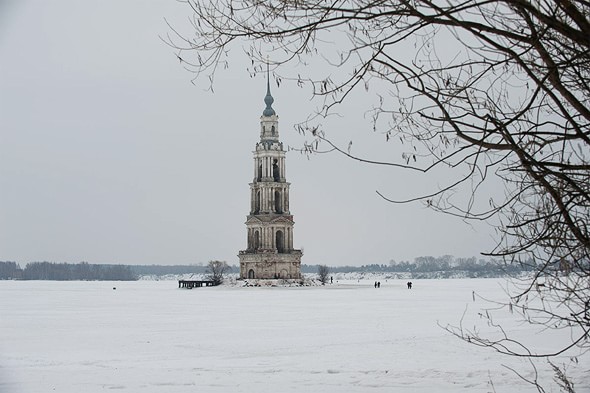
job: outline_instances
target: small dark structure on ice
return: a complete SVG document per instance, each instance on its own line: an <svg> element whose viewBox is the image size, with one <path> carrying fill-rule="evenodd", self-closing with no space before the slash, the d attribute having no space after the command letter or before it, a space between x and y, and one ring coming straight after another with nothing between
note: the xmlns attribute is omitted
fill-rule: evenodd
<svg viewBox="0 0 590 393"><path fill-rule="evenodd" d="M212 286L216 286L215 282L214 281L204 280L180 280L178 281L179 285L179 288L184 288L191 289L197 287L201 287L205 286L207 287Z"/></svg>

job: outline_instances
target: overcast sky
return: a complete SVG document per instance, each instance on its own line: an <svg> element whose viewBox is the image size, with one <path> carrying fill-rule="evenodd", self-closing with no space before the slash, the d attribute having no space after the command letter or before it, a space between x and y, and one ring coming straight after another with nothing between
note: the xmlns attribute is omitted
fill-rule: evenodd
<svg viewBox="0 0 590 393"><path fill-rule="evenodd" d="M0 0L0 259L25 264L32 261L149 264L176 264L205 263L213 258L238 264L237 252L246 247L246 216L250 208L248 183L253 179L252 151L259 137L259 119L263 111L266 82L262 74L252 79L247 71L248 60L238 54L227 71L218 74L214 94L190 83L193 76L181 67L173 51L158 38L169 31L164 18L182 24L189 14L185 6L172 0L118 0L82 1ZM287 180L291 182L291 212L295 218L294 246L304 249L303 264L356 265L406 260L425 255L475 256L493 246L492 230L484 225L473 226L424 208L421 204L393 205L380 199L375 190L400 198L436 189L437 179L417 179L415 174L364 165L336 155L305 156L293 151L287 154ZM304 139L293 130L293 124L304 119L315 106L307 90L285 84L273 88L274 108L279 116L281 140L291 146L300 146ZM326 120L324 128L344 141L350 139L370 151L384 146L382 138L376 139L357 102L351 101L341 112L347 115Z"/></svg>

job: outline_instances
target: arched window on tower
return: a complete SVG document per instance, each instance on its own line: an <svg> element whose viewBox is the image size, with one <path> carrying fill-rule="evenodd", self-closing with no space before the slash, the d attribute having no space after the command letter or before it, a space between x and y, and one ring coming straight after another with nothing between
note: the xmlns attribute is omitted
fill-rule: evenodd
<svg viewBox="0 0 590 393"><path fill-rule="evenodd" d="M257 229L254 233L253 249L256 251L259 247L260 249L260 236L258 231Z"/></svg>
<svg viewBox="0 0 590 393"><path fill-rule="evenodd" d="M257 181L260 182L262 179L262 164L259 164L258 169L257 177Z"/></svg>
<svg viewBox="0 0 590 393"><path fill-rule="evenodd" d="M256 193L255 202L255 209L254 214L258 214L260 211L261 200L260 199L260 191L259 189Z"/></svg>
<svg viewBox="0 0 590 393"><path fill-rule="evenodd" d="M280 172L279 168L278 161L279 160L275 159L273 161L273 177L275 182L279 182L280 180Z"/></svg>
<svg viewBox="0 0 590 393"><path fill-rule="evenodd" d="M284 236L283 231L279 230L276 233L275 238L276 242L276 246L278 253L283 253L285 252L284 245Z"/></svg>
<svg viewBox="0 0 590 393"><path fill-rule="evenodd" d="M280 191L276 191L275 190L274 195L275 213L282 214L283 212L282 207L282 203L281 192Z"/></svg>
<svg viewBox="0 0 590 393"><path fill-rule="evenodd" d="M275 133L275 128L274 124L271 128L271 133L274 137Z"/></svg>

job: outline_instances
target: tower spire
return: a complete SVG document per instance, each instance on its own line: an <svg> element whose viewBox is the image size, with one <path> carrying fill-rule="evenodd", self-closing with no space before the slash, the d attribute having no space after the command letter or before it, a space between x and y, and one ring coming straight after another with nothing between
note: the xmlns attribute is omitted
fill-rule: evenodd
<svg viewBox="0 0 590 393"><path fill-rule="evenodd" d="M266 107L263 112L263 116L267 116L268 117L272 116L276 114L272 106L274 99L271 94L270 89L270 80L269 63L267 59L267 92L265 97L264 100L266 104Z"/></svg>

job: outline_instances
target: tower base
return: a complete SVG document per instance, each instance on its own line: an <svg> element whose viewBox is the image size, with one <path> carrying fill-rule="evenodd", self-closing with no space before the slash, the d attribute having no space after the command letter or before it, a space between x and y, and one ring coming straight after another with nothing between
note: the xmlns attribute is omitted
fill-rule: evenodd
<svg viewBox="0 0 590 393"><path fill-rule="evenodd" d="M278 253L272 251L268 252L258 250L257 252L241 251L239 255L240 265L240 278L245 279L301 279L301 258L302 254L300 250L293 250L288 253Z"/></svg>

